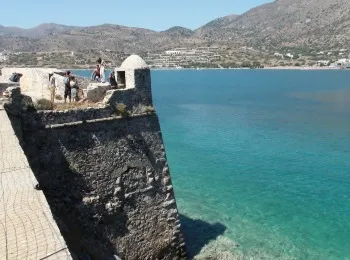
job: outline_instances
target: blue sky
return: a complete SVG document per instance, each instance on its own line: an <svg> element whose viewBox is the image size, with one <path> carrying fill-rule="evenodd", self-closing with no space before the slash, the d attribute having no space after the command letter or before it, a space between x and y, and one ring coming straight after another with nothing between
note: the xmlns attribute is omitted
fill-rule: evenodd
<svg viewBox="0 0 350 260"><path fill-rule="evenodd" d="M270 0L180 0L175 1L163 0L106 0L102 1L98 0L94 1L90 0L60 0L56 1L44 0L18 0L16 1L5 1L7 4L2 4L1 8L0 25L27 28L33 27L43 23L47 23L51 22L68 25L86 26L107 23L146 28L156 30L164 30L176 25L182 26L193 29L197 28L213 19L230 14L240 14L258 5L268 2L273 2Z"/></svg>

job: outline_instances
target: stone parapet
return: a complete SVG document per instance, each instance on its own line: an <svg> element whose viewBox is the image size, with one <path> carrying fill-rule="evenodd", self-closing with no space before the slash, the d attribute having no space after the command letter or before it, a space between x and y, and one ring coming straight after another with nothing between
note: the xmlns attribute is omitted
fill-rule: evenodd
<svg viewBox="0 0 350 260"><path fill-rule="evenodd" d="M11 119L13 127L27 157L30 165L46 197L58 226L72 254L78 259L123 259L128 260L151 259L186 259L185 244L175 198L158 118L152 107L151 81L149 68L140 57L133 55L118 70L118 81L126 84L124 89L108 90L104 101L105 107L99 108L77 109L62 111L37 111L33 109L31 100L22 94L19 87L9 89L9 103L5 106Z"/></svg>

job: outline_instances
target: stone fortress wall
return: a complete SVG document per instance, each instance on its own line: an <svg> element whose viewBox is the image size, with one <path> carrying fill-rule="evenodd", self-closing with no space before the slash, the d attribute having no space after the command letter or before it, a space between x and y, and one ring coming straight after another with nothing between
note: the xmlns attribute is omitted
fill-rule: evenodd
<svg viewBox="0 0 350 260"><path fill-rule="evenodd" d="M30 110L28 104L18 102L27 98L12 96L12 103L6 107L32 169L35 174L46 197L62 234L74 258L89 259L186 259L185 245L173 190L170 174L158 119L155 113L145 113L140 107L152 106L150 71L141 58L133 54L116 72L120 78L118 84L124 82L125 90L108 90L105 100L106 107L81 110L35 112ZM133 114L128 117L115 116L114 110L122 102Z"/></svg>
<svg viewBox="0 0 350 260"><path fill-rule="evenodd" d="M7 81L13 73L19 73L23 74L23 75L20 81L21 89L22 93L30 96L34 99L38 99L43 97L48 98L50 97L50 92L48 86L49 80L48 76L51 71L58 71L57 69L43 68L1 68L2 74L2 81ZM62 85L63 83L63 76L62 78Z"/></svg>
<svg viewBox="0 0 350 260"><path fill-rule="evenodd" d="M53 72L63 74L66 72L55 68L1 68L2 75L0 77L0 95L3 92L1 86L2 85L9 87L9 85L16 85L8 80L13 73L19 73L23 74L23 75L20 81L21 92L26 95L30 96L33 100L37 100L43 98L50 99L49 80L49 74ZM58 74L55 74L56 80L56 94L63 97L65 88L63 80L64 80L64 77ZM78 81L80 85L84 86L89 84L89 80L79 77Z"/></svg>

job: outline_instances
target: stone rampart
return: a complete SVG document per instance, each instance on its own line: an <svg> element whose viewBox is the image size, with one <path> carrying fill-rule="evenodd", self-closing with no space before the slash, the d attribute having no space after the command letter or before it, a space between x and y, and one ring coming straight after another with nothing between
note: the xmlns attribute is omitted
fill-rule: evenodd
<svg viewBox="0 0 350 260"><path fill-rule="evenodd" d="M105 107L78 110L56 111L35 111L31 98L21 95L21 88L9 88L9 103L6 108L30 165L46 197L54 216L71 253L76 259L123 259L127 260L152 259L186 259L185 245L173 190L170 174L158 119L152 108L151 79L149 70L145 62L138 56L132 55L116 70L119 87L124 85L124 89L108 91L104 101Z"/></svg>
<svg viewBox="0 0 350 260"><path fill-rule="evenodd" d="M186 259L184 239L181 232L177 209L157 114L132 116L128 118L109 116L106 109L87 109L89 110L57 112L24 112L18 117L11 116L16 123L18 136L22 138L23 147L32 168L45 194L60 229L72 254L79 257L88 256L92 259L111 259L115 256L125 259Z"/></svg>

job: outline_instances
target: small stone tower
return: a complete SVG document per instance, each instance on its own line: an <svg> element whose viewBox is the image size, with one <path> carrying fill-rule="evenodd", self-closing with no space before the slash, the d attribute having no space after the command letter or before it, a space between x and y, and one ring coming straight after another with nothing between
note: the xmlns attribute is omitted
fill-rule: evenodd
<svg viewBox="0 0 350 260"><path fill-rule="evenodd" d="M126 105L129 110L135 110L136 107L143 106L153 106L152 100L151 83L151 73L149 67L146 63L140 56L136 55L131 55L122 63L120 67L115 69L115 73L118 86L118 90L108 90L105 99L105 103L115 104L122 103Z"/></svg>
<svg viewBox="0 0 350 260"><path fill-rule="evenodd" d="M151 88L151 82L150 71L149 67L146 63L140 56L136 55L131 55L122 63L120 67L116 69L117 82L119 87L124 87L125 89L138 88L136 89Z"/></svg>

